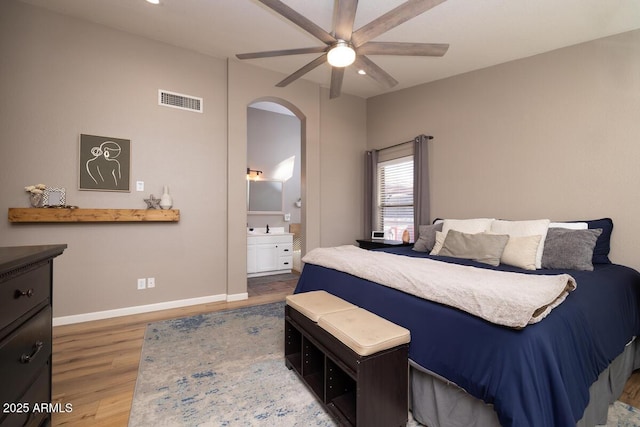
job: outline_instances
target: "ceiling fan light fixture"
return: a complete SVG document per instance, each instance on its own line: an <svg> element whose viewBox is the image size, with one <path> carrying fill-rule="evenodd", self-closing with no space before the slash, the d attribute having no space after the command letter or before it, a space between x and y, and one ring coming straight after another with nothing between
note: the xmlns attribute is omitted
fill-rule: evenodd
<svg viewBox="0 0 640 427"><path fill-rule="evenodd" d="M337 41L327 53L327 60L330 65L336 67L345 67L350 65L354 62L356 57L356 53L352 46L348 43L342 40Z"/></svg>

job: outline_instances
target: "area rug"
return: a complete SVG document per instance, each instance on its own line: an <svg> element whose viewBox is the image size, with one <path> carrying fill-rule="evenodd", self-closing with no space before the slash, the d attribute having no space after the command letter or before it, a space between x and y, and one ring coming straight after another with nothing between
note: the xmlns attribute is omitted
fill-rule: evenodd
<svg viewBox="0 0 640 427"><path fill-rule="evenodd" d="M284 303L280 302L153 323L148 325L145 335L138 376L129 421L129 427L152 426L198 426L207 427L230 426L337 426L294 373L285 367L283 349ZM625 427L640 426L640 411L617 401L609 411L608 427ZM409 426L419 426L409 412Z"/></svg>

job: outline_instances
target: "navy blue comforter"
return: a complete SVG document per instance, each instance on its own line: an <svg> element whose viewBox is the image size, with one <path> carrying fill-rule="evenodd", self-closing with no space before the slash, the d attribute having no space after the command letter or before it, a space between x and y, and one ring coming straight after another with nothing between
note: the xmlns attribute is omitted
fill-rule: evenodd
<svg viewBox="0 0 640 427"><path fill-rule="evenodd" d="M331 269L309 264L305 265L295 293L323 289L409 329L411 333L409 356L414 362L452 381L474 396L494 406L503 427L574 426L582 417L589 400L589 387L632 338L640 333L640 274L632 269L616 264L595 264L595 271L553 270L539 270L531 272L508 266L492 267L471 261L442 257L432 257L406 247L385 250L400 255L424 257L473 266L532 274L571 274L577 281L577 289L558 307L539 323L517 330L493 324L461 311Z"/></svg>

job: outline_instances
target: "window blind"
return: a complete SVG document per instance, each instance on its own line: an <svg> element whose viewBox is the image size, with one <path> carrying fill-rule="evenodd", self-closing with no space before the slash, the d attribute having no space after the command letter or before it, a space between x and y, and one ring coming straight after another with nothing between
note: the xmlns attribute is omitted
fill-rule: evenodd
<svg viewBox="0 0 640 427"><path fill-rule="evenodd" d="M408 229L412 242L414 237L413 223L414 219L413 192L413 155L378 163L377 171L378 191L377 228L385 231L386 239L397 240L402 240L403 231Z"/></svg>

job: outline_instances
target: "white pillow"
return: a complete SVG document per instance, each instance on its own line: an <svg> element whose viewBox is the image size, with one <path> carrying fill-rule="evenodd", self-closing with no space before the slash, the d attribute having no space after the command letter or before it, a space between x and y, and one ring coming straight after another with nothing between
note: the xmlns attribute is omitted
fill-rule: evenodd
<svg viewBox="0 0 640 427"><path fill-rule="evenodd" d="M541 268L542 255L544 247L544 243L550 222L550 219L541 219L539 220L511 221L499 220L494 220L491 224L491 232L498 234L507 234L511 237L520 237L536 235L542 236L541 237L537 248L535 268Z"/></svg>
<svg viewBox="0 0 640 427"><path fill-rule="evenodd" d="M489 231L494 220L489 218L477 218L475 219L445 219L443 225L442 233L446 236L448 230L452 229L460 232L472 234L480 233Z"/></svg>
<svg viewBox="0 0 640 427"><path fill-rule="evenodd" d="M437 231L436 230L435 239L435 243L433 248L430 253L430 255L438 255L440 251L441 250L446 236L443 232Z"/></svg>
<svg viewBox="0 0 640 427"><path fill-rule="evenodd" d="M530 236L522 236L520 237L510 236L506 246L505 247L500 260L501 263L522 268L528 270L536 270L536 259L538 247L541 239L541 235L532 235Z"/></svg>
<svg viewBox="0 0 640 427"><path fill-rule="evenodd" d="M549 228L562 228L576 230L584 230L588 229L588 224L585 222L552 222L549 224Z"/></svg>

